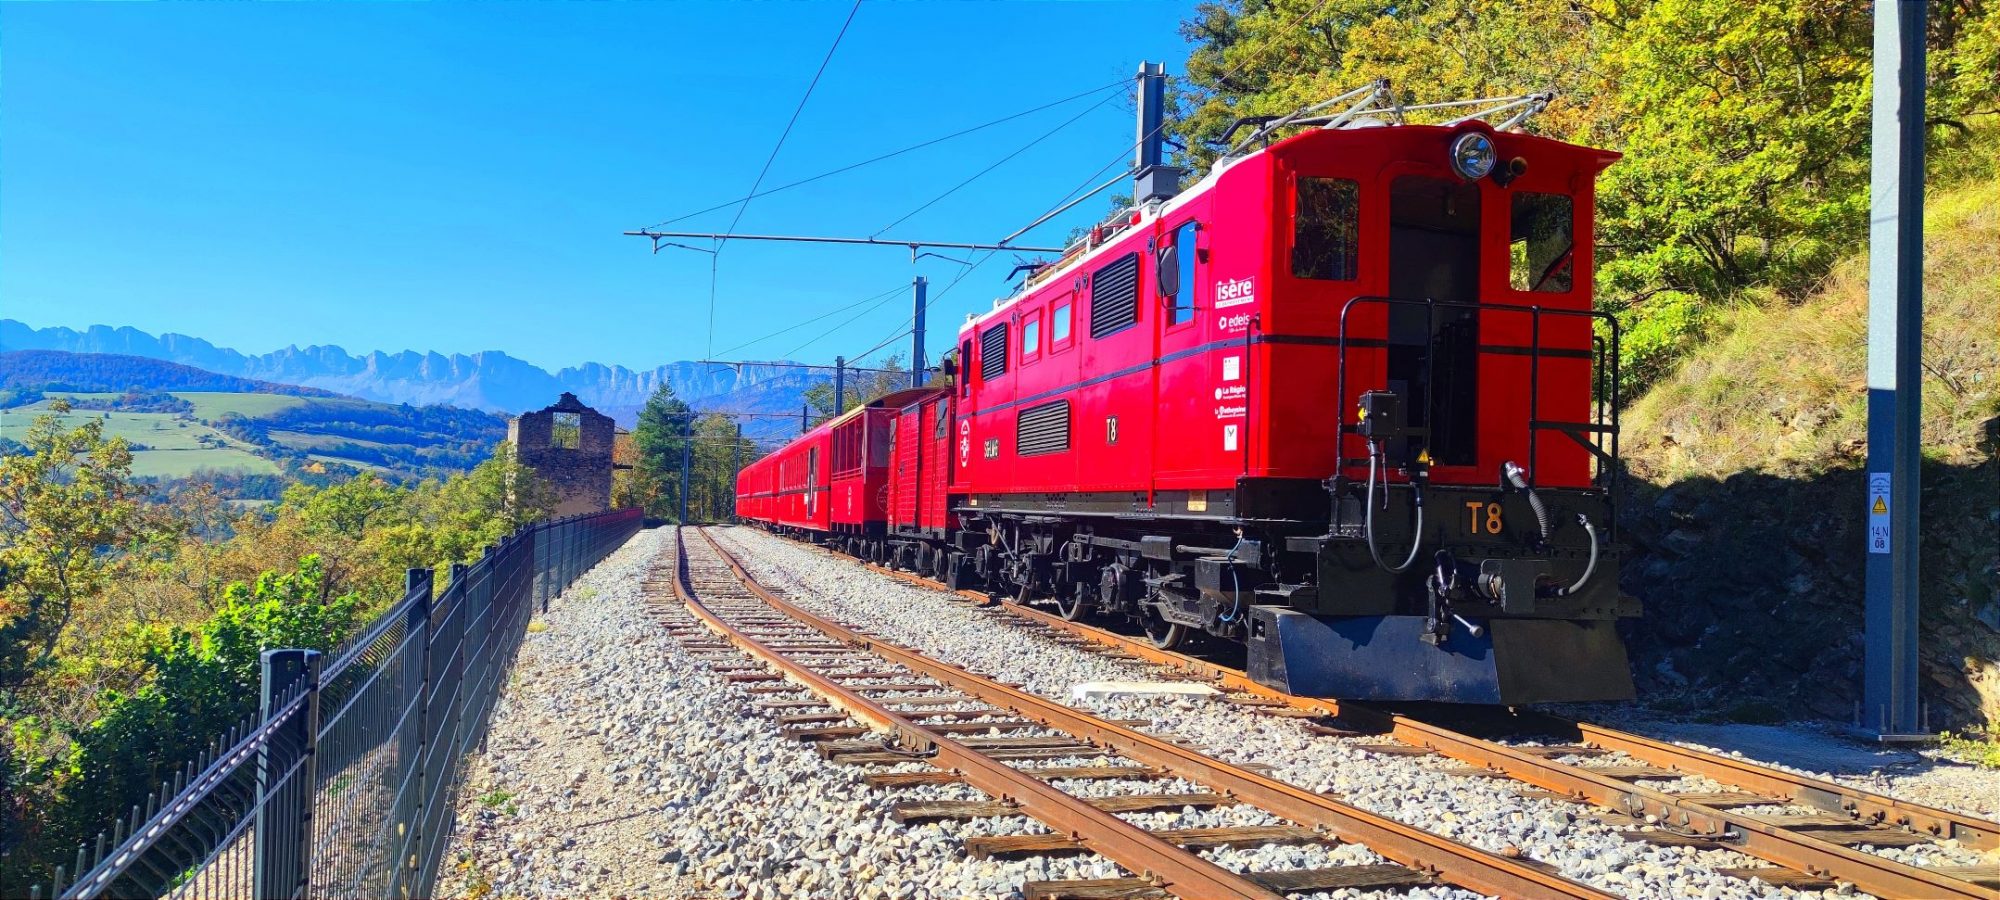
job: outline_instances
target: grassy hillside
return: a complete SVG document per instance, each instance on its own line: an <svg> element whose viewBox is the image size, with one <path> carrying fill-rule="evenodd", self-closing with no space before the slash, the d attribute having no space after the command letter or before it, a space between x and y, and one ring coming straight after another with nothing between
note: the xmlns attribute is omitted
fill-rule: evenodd
<svg viewBox="0 0 2000 900"><path fill-rule="evenodd" d="M429 477L465 470L478 463L505 435L505 419L494 414L443 407L396 406L347 398L208 391L146 393L76 392L30 388L35 399L0 411L0 439L16 442L55 399L64 399L79 407L63 417L70 424L89 416L105 421L107 436L123 437L135 446L134 475L162 479L186 478L200 472L224 474L244 497L273 497L284 479L334 477L345 471L372 471L399 479Z"/></svg>
<svg viewBox="0 0 2000 900"><path fill-rule="evenodd" d="M122 437L138 449L134 454L133 475L140 477L166 479L185 478L200 470L262 475L278 475L281 467L273 460L257 455L258 448L179 414L96 410L74 410L62 416L64 427L73 427L85 419L102 419L106 437ZM22 407L0 410L0 438L20 442L34 418L47 412L48 399Z"/></svg>
<svg viewBox="0 0 2000 900"><path fill-rule="evenodd" d="M1709 709L1718 698L1759 697L1735 709L1740 718L1804 709L1838 720L1852 717L1860 667L1864 515L1866 258L1847 258L1803 303L1744 303L1723 313L1720 324L1679 369L1632 405L1624 420L1628 464L1640 488L1628 507L1627 537L1638 554L1626 570L1626 587L1649 605L1636 645L1638 668L1654 695ZM1932 193L1926 215L1922 597L1925 699L1943 720L2000 722L2000 554L2000 464L1995 457L2000 418L2000 176L1984 171L1962 174L1954 188Z"/></svg>

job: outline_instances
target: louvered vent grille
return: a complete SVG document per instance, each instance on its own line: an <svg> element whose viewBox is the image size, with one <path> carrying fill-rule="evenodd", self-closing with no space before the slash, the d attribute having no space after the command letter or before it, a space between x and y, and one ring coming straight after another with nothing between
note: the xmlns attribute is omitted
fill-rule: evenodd
<svg viewBox="0 0 2000 900"><path fill-rule="evenodd" d="M1137 292L1138 254L1133 253L1093 273L1091 281L1091 301L1090 334L1092 338L1101 338L1135 324L1137 319Z"/></svg>
<svg viewBox="0 0 2000 900"><path fill-rule="evenodd" d="M1007 326L1003 324L987 330L981 336L981 353L980 368L982 380L992 379L1005 373L1007 369Z"/></svg>
<svg viewBox="0 0 2000 900"><path fill-rule="evenodd" d="M1018 455L1025 456L1066 451L1070 445L1070 403L1064 400L1044 404L1023 410L1018 416L1016 450Z"/></svg>

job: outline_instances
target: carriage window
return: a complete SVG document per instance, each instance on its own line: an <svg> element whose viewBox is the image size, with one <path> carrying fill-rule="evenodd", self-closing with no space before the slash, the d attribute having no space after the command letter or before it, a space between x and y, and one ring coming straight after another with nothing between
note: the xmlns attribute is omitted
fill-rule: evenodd
<svg viewBox="0 0 2000 900"><path fill-rule="evenodd" d="M1354 280L1358 275L1358 182L1345 179L1299 177L1297 181L1291 268L1294 277L1322 280Z"/></svg>
<svg viewBox="0 0 2000 900"><path fill-rule="evenodd" d="M1170 275L1162 274L1173 279L1172 284L1162 284L1163 298L1169 300L1169 324L1180 324L1194 319L1196 286L1195 268L1199 222L1189 221L1177 227L1174 232L1172 249L1174 269Z"/></svg>
<svg viewBox="0 0 2000 900"><path fill-rule="evenodd" d="M1053 308L1050 315L1050 340L1052 349L1061 345L1069 339L1071 330L1071 304L1066 300Z"/></svg>
<svg viewBox="0 0 2000 900"><path fill-rule="evenodd" d="M1572 198L1564 194L1521 192L1513 196L1511 212L1510 282L1514 290L1565 293L1572 289L1574 265L1573 213Z"/></svg>

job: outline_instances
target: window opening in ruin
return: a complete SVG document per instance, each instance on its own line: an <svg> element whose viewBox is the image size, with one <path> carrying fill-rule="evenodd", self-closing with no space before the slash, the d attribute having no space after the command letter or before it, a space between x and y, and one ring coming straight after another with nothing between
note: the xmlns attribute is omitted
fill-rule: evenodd
<svg viewBox="0 0 2000 900"><path fill-rule="evenodd" d="M555 412L552 417L549 447L556 449L565 449L574 450L580 448L581 414L574 412Z"/></svg>

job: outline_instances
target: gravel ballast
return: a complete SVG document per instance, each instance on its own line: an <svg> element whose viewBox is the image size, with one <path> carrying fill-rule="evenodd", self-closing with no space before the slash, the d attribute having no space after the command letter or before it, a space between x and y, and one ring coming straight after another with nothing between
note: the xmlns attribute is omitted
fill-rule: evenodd
<svg viewBox="0 0 2000 900"><path fill-rule="evenodd" d="M960 849L963 835L1041 830L1018 817L907 827L887 820L891 804L923 793L879 791L861 784L864 769L826 763L806 745L780 736L774 720L749 712L758 699L692 658L646 614L640 586L652 566L673 559L672 532L662 529L642 532L553 602L540 631L530 632L493 718L487 752L473 756L458 807L458 827L444 858L439 897L948 898L1012 896L1024 880L1118 877L1118 867L1097 856L1000 861L969 860Z"/></svg>
<svg viewBox="0 0 2000 900"><path fill-rule="evenodd" d="M1781 889L1720 874L1715 870L1769 865L1733 851L1667 847L1626 840L1616 828L1598 821L1587 806L1520 795L1516 782L1446 773L1456 763L1440 758L1375 754L1360 747L1380 738L1343 739L1312 735L1298 723L1207 700L1120 697L1080 702L1070 700L1071 685L1087 681L1161 679L1159 669L1110 659L1002 625L989 613L941 591L914 586L828 554L747 528L717 529L717 536L755 575L810 610L856 624L940 659L1108 717L1149 719L1182 742L1229 761L1272 765L1278 778L1311 790L1333 792L1350 804L1496 852L1514 852L1555 865L1565 876L1626 896L1650 898L1803 897L1822 893ZM1981 863L1980 855L1946 842L1923 850L1925 862ZM1842 885L1825 895L1854 896L1853 888ZM1913 862L1908 851L1877 851ZM1607 765L1622 762L1615 757L1581 762Z"/></svg>

